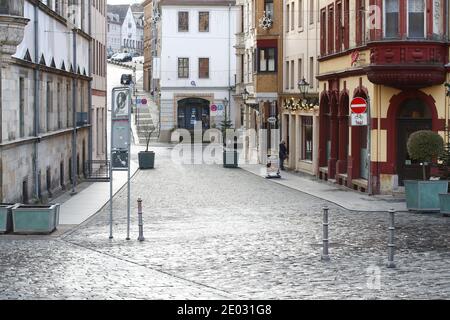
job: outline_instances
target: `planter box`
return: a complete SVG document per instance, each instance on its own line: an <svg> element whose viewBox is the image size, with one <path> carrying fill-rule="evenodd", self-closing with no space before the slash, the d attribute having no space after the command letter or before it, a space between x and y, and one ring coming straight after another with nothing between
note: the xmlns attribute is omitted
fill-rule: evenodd
<svg viewBox="0 0 450 320"><path fill-rule="evenodd" d="M153 152L141 152L138 154L139 162L139 168L142 169L154 169L155 157L155 153Z"/></svg>
<svg viewBox="0 0 450 320"><path fill-rule="evenodd" d="M407 206L408 210L412 211L425 212L440 212L440 205L439 194L443 193L447 193L448 189L448 180L429 181L413 180L407 180L409 181L404 181L406 197Z"/></svg>
<svg viewBox="0 0 450 320"><path fill-rule="evenodd" d="M0 234L4 234L9 232L12 231L12 209L14 206L14 204L0 204Z"/></svg>
<svg viewBox="0 0 450 320"><path fill-rule="evenodd" d="M450 215L450 194L448 193L441 193L443 194L439 194L440 206L440 212L445 215L447 216Z"/></svg>
<svg viewBox="0 0 450 320"><path fill-rule="evenodd" d="M53 204L55 205L43 206L33 206L23 205L17 206L12 209L13 225L13 232L16 234L49 234L56 230L59 223L60 204Z"/></svg>
<svg viewBox="0 0 450 320"><path fill-rule="evenodd" d="M238 152L236 151L224 151L223 154L223 166L226 168L238 168L238 157L239 159Z"/></svg>

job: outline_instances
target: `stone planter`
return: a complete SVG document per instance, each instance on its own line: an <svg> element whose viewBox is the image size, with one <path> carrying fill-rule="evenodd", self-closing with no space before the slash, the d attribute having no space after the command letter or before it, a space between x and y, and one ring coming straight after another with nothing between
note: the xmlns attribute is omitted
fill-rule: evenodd
<svg viewBox="0 0 450 320"><path fill-rule="evenodd" d="M143 170L148 169L154 169L155 157L155 153L153 152L141 152L138 154L139 162L139 168Z"/></svg>
<svg viewBox="0 0 450 320"><path fill-rule="evenodd" d="M439 194L447 193L448 189L448 180L429 181L413 180L407 180L409 181L404 181L406 198L407 207L409 211L426 212L440 212L440 205Z"/></svg>
<svg viewBox="0 0 450 320"><path fill-rule="evenodd" d="M59 223L60 204L55 204L53 205L41 205L43 206L23 205L17 206L12 209L13 225L13 232L16 234L49 234L56 230Z"/></svg>
<svg viewBox="0 0 450 320"><path fill-rule="evenodd" d="M0 204L0 234L3 234L8 233L13 230L12 229L12 209L14 206L14 204Z"/></svg>
<svg viewBox="0 0 450 320"><path fill-rule="evenodd" d="M443 194L439 194L440 206L440 212L446 216L450 216L450 194L448 193L441 193Z"/></svg>
<svg viewBox="0 0 450 320"><path fill-rule="evenodd" d="M227 150L223 151L223 166L226 168L238 168L238 161L239 155L237 151L225 151Z"/></svg>

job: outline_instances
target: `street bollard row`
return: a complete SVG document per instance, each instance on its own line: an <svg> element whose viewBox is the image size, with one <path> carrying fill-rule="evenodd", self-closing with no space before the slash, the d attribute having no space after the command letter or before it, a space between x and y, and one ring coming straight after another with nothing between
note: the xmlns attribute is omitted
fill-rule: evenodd
<svg viewBox="0 0 450 320"><path fill-rule="evenodd" d="M395 239L395 210L390 208L389 213L389 227L388 250L388 259L387 268L395 268L396 266L394 261ZM329 250L329 209L326 205L322 207L323 213L323 249L321 257L321 261L330 261Z"/></svg>

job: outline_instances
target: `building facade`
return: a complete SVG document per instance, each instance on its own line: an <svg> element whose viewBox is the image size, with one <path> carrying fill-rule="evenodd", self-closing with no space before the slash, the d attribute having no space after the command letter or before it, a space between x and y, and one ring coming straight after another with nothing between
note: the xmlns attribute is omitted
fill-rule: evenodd
<svg viewBox="0 0 450 320"><path fill-rule="evenodd" d="M240 26L237 41L236 51L238 64L237 89L235 100L241 107L243 127L248 130L253 130L257 134L244 142L244 158L250 162L266 163L268 154L277 154L280 137L277 133L281 126L281 116L279 102L279 94L282 90L283 58L283 0L242 0L237 2L240 9ZM269 122L272 118L275 122Z"/></svg>
<svg viewBox="0 0 450 320"><path fill-rule="evenodd" d="M404 180L417 178L420 174L420 165L409 157L406 146L409 135L417 130L429 129L443 134L448 118L448 99L444 85L448 77L448 29L446 1L440 0L429 1L421 0L346 0L340 1L320 0L320 72L318 77L320 90L320 131L318 156L320 176L355 189L383 194L401 191ZM362 97L370 103L370 128L351 126L349 102L355 97Z"/></svg>
<svg viewBox="0 0 450 320"><path fill-rule="evenodd" d="M90 54L90 46L92 39L89 34L91 5L84 1L76 5L71 2L61 1L15 1L2 1L0 24L2 38L1 45L2 62L0 79L1 87L0 111L1 119L0 144L0 197L3 202L17 202L44 201L70 185L76 185L78 178L83 172L83 164L89 157L90 126L89 122Z"/></svg>
<svg viewBox="0 0 450 320"><path fill-rule="evenodd" d="M209 107L213 104L223 105L227 110L231 120L235 118L234 104L232 97L235 82L236 66L234 50L236 18L237 12L233 1L215 0L195 1L163 0L159 2L161 12L160 27L161 48L159 53L160 65L154 73L154 78L159 79L161 98L160 104L161 112L161 140L166 141L170 140L172 130L180 128L192 131L196 123L202 122L204 130L215 127L219 128L225 116L225 110L212 114Z"/></svg>
<svg viewBox="0 0 450 320"><path fill-rule="evenodd" d="M106 160L107 156L107 95L107 66L106 62L107 48L107 41L106 4L106 0L100 0L98 1L92 1L91 22L91 33L92 37L91 52L91 75L92 79L91 98L91 121L92 125L91 129L91 133L92 138L90 142L91 160Z"/></svg>
<svg viewBox="0 0 450 320"><path fill-rule="evenodd" d="M281 107L281 116L282 140L286 141L289 157L286 163L286 167L292 170L301 171L316 175L318 171L318 156L319 110L319 90L317 76L318 66L320 27L317 13L320 3L316 0L283 0L284 13L283 38L283 84L278 103Z"/></svg>
<svg viewBox="0 0 450 320"><path fill-rule="evenodd" d="M142 54L144 45L144 24L143 17L144 11L142 6L138 4L133 5L108 5L107 8L109 25L108 34L108 38L111 39L111 47L112 51L116 51ZM118 28L120 28L120 49L117 50L117 37L119 33Z"/></svg>
<svg viewBox="0 0 450 320"><path fill-rule="evenodd" d="M121 51L122 48L121 43L121 29L122 25L120 22L120 18L118 14L108 13L107 14L107 36L108 52L116 53Z"/></svg>

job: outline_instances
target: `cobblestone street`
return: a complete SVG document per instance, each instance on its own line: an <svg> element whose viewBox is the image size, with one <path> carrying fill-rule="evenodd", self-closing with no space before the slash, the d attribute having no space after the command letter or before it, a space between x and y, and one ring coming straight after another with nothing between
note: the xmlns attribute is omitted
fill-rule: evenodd
<svg viewBox="0 0 450 320"><path fill-rule="evenodd" d="M450 219L437 215L402 213L396 214L396 269L386 269L388 225L387 213L354 213L241 170L226 169L215 165L181 166L170 161L170 148L157 147L156 170L138 172L132 182L132 241L126 241L126 188L115 197L114 205L115 215L114 240L109 240L109 210L107 206L87 222L59 237L30 237L0 236L0 299L315 299L448 299L450 295ZM321 208L325 203L330 207L330 262L321 262L322 217ZM138 243L137 197L143 198L146 242Z"/></svg>

